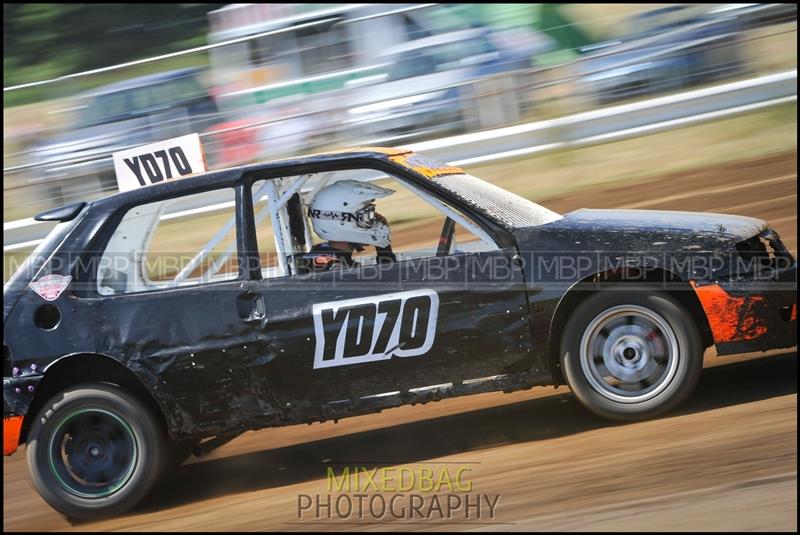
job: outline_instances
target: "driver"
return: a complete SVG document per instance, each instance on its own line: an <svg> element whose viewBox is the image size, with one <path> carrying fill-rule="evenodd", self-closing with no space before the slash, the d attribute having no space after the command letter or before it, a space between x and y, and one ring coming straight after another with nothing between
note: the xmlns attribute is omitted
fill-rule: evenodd
<svg viewBox="0 0 800 535"><path fill-rule="evenodd" d="M352 267L356 264L352 257L354 251L364 251L364 246L375 245L377 263L395 262L396 258L391 248L390 228L385 217L375 211L374 200L391 195L395 190L353 180L342 180L325 187L316 194L309 208L308 214L316 234L327 241L312 247L310 252L302 258L307 271L318 272L344 267Z"/></svg>

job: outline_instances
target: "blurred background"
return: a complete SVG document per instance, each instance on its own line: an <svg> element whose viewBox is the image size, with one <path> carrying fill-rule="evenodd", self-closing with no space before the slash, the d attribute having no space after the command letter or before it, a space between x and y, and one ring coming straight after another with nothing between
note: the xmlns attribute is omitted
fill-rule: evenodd
<svg viewBox="0 0 800 535"><path fill-rule="evenodd" d="M359 145L409 145L437 159L459 162L490 181L498 171L492 167L479 173L475 166L514 164L530 173L522 192L540 202L580 183L538 180L536 174L579 169L576 149L604 143L605 161L618 167L602 177L595 162L584 170L599 180L632 179L642 172L633 158L620 155L613 143L648 133L654 146L664 147L652 133L745 114L730 130L754 132L745 152L754 156L794 149L796 141L796 7L792 4L163 4L4 4L4 152L3 161L4 253L29 251L50 227L29 220L35 213L61 204L103 196L116 190L111 154L125 148L193 132L201 134L211 169L291 155ZM662 158L664 172L701 156L708 164L743 154L730 137L719 140L702 134L703 153ZM468 133L481 136L469 142L455 136ZM638 154L652 155L650 147L641 146Z"/></svg>
<svg viewBox="0 0 800 535"><path fill-rule="evenodd" d="M581 207L684 210L739 214L766 219L797 257L797 21L793 4L4 4L4 279L54 225L30 219L38 212L68 202L98 198L117 190L110 153L124 148L199 131L212 169L361 144L409 146L431 158L460 165L470 173L564 214ZM477 492L501 494L500 529L797 531L797 351L718 358L709 348L698 390L678 412L654 421L620 425L598 419L582 409L566 387L478 395L327 423L248 432L209 456L191 461L137 513L77 528L107 530L303 530L293 513L298 493L322 493L325 462L347 460L471 462ZM75 527L43 503L31 486L22 454L4 459L4 530L49 530ZM202 238L225 216L209 198L202 217L180 219L183 244ZM400 201L383 212L393 224L424 223Z"/></svg>

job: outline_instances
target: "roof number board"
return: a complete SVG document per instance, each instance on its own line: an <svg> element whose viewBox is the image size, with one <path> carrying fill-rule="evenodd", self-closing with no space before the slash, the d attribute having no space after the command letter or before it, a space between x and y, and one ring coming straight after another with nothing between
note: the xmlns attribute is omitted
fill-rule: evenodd
<svg viewBox="0 0 800 535"><path fill-rule="evenodd" d="M126 191L168 180L205 172L207 167L199 135L195 133L114 153L113 158L118 185L120 191Z"/></svg>

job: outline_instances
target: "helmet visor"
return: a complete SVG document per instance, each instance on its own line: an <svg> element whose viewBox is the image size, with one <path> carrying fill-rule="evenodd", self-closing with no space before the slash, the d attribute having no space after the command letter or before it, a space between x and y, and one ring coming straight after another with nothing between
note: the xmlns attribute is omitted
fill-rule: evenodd
<svg viewBox="0 0 800 535"><path fill-rule="evenodd" d="M376 221L375 214L375 208L376 208L374 204L370 204L365 207L361 209L356 212L356 225L361 228L368 229L373 227Z"/></svg>

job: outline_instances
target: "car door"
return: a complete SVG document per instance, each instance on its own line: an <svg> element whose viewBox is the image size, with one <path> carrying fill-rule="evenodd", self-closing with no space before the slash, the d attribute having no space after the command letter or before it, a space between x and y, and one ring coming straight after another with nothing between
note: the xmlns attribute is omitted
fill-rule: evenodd
<svg viewBox="0 0 800 535"><path fill-rule="evenodd" d="M244 402L241 395L252 390L243 381L242 371L248 367L254 354L249 343L249 325L242 319L250 313L248 296L244 288L246 276L239 267L237 242L238 234L234 206L208 214L181 208L191 203L235 202L234 190L228 188L130 207L110 234L98 264L95 286L78 302L87 332L76 332L74 337L85 339L88 350L116 357L138 374L171 414L179 415L178 428L186 432L196 432L201 429L224 429L263 412L247 396Z"/></svg>
<svg viewBox="0 0 800 535"><path fill-rule="evenodd" d="M439 257L397 262L386 268L361 267L263 282L256 287L264 302L265 322L257 325L259 348L266 356L258 374L264 388L285 402L296 404L330 402L508 373L524 363L530 355L531 343L522 273L512 262L514 251L488 252L451 255L445 268ZM488 265L509 266L509 276L501 282L487 269ZM439 277L430 273L446 268L447 274Z"/></svg>
<svg viewBox="0 0 800 535"><path fill-rule="evenodd" d="M374 264L311 274L271 277L251 282L257 309L264 311L249 318L254 346L259 356L258 363L247 370L262 396L284 407L313 406L323 404L530 369L531 341L524 276L514 259L516 249L493 247L489 250L399 260L390 264Z"/></svg>

